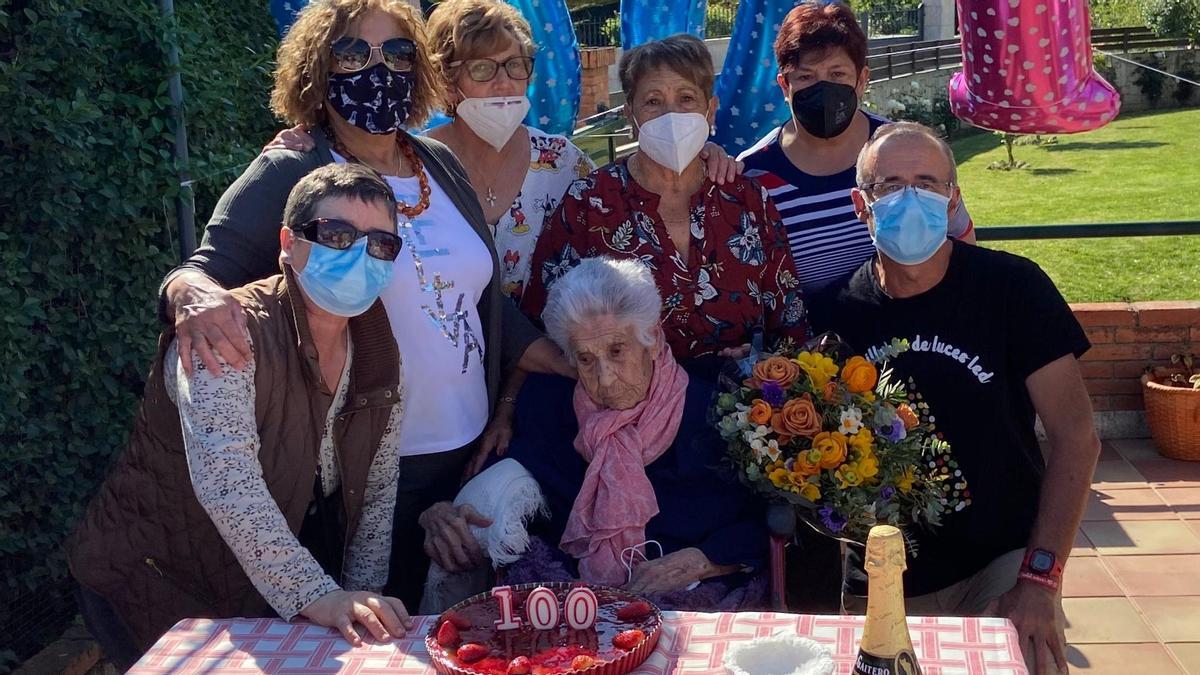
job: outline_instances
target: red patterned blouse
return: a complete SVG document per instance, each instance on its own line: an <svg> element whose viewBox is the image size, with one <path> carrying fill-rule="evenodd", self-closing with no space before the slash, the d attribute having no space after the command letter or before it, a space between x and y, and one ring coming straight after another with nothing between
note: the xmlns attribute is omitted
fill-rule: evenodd
<svg viewBox="0 0 1200 675"><path fill-rule="evenodd" d="M521 303L522 310L537 321L545 305L550 286L585 257L640 258L651 269L663 298L663 327L674 356L683 360L750 343L754 333L762 333L767 346L786 336L803 342L808 336L807 318L794 265L781 219L765 190L754 181L741 176L723 187L706 180L690 201L690 240L687 261L683 260L657 211L659 196L638 184L630 175L624 160L601 168L571 185L555 213L547 220L534 251L528 285Z"/></svg>

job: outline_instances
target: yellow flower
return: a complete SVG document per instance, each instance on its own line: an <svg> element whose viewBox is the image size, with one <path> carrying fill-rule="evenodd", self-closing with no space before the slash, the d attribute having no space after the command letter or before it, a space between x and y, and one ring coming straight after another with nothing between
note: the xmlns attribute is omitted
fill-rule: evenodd
<svg viewBox="0 0 1200 675"><path fill-rule="evenodd" d="M838 372L838 367L832 359L821 354L804 351L799 354L796 360L802 370L808 375L812 382L814 390L822 390L825 386Z"/></svg>
<svg viewBox="0 0 1200 675"><path fill-rule="evenodd" d="M909 465L911 466L906 467L900 477L897 478L896 486L902 493L908 493L911 489L915 481L915 466Z"/></svg>
<svg viewBox="0 0 1200 675"><path fill-rule="evenodd" d="M869 452L863 455L856 463L859 475L867 482L874 482L873 479L879 474L878 459L873 453Z"/></svg>
<svg viewBox="0 0 1200 675"><path fill-rule="evenodd" d="M873 403L876 399L875 393L868 391L867 392L863 392L859 395L861 399L865 402L869 403Z"/></svg>
<svg viewBox="0 0 1200 675"><path fill-rule="evenodd" d="M855 463L846 463L837 469L835 473L835 477L839 482L839 488L844 489L851 487L856 487L862 484L863 478L858 472Z"/></svg>
<svg viewBox="0 0 1200 675"><path fill-rule="evenodd" d="M789 484L789 473L784 467L778 467L768 472L768 478L776 488L783 488Z"/></svg>
<svg viewBox="0 0 1200 675"><path fill-rule="evenodd" d="M869 429L864 427L857 433L850 437L848 442L850 447L857 452L860 457L872 453L874 438L872 433Z"/></svg>
<svg viewBox="0 0 1200 675"><path fill-rule="evenodd" d="M842 432L820 432L813 439L812 449L820 453L820 467L824 469L832 469L839 466L846 458L847 448L847 438Z"/></svg>
<svg viewBox="0 0 1200 675"><path fill-rule="evenodd" d="M799 486L799 494L810 501L814 502L820 499L821 493L818 485L817 485L812 482L806 481Z"/></svg>
<svg viewBox="0 0 1200 675"><path fill-rule="evenodd" d="M878 377L877 370L871 363L861 356L852 356L846 363L842 371L842 380L845 384L848 391L852 393L860 393L869 391L875 387Z"/></svg>

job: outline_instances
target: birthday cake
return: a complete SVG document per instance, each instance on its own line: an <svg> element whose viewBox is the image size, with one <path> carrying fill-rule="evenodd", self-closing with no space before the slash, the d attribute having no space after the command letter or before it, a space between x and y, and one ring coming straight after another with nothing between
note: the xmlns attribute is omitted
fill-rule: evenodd
<svg viewBox="0 0 1200 675"><path fill-rule="evenodd" d="M545 583L496 588L461 602L440 615L425 640L436 670L443 675L542 675L580 673L591 675L624 675L640 665L654 649L659 638L662 621L661 611L642 597L619 589L578 583Z"/></svg>

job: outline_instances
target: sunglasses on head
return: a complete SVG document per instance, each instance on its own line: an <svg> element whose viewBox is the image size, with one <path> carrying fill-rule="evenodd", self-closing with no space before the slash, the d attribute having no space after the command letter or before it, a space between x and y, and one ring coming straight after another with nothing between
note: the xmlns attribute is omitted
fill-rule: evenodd
<svg viewBox="0 0 1200 675"><path fill-rule="evenodd" d="M339 219L318 218L289 228L304 240L337 250L347 250L360 238L367 237L367 253L372 257L386 261L394 261L400 253L402 241L396 234L377 230L363 232L347 221Z"/></svg>
<svg viewBox="0 0 1200 675"><path fill-rule="evenodd" d="M528 80L531 76L534 61L533 57L525 56L516 56L501 62L487 58L470 59L452 62L448 65L453 68L464 66L469 78L477 82L488 82L495 78L500 68L503 67L510 79L521 81Z"/></svg>
<svg viewBox="0 0 1200 675"><path fill-rule="evenodd" d="M355 72L365 69L370 62L375 51L379 51L381 60L391 71L406 72L412 70L415 61L416 47L414 42L407 38L397 37L386 40L378 44L371 44L359 38L351 37L343 37L332 43L331 49L337 66L348 72Z"/></svg>

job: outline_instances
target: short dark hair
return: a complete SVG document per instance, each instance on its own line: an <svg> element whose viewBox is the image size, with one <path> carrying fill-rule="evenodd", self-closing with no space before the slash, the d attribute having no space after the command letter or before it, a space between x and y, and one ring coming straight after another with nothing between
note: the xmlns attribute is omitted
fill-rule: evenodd
<svg viewBox="0 0 1200 675"><path fill-rule="evenodd" d="M354 198L366 203L377 203L388 206L390 210L395 210L396 200L393 190L377 172L366 166L355 163L336 164L331 163L314 170L302 178L292 189L287 200L283 215L283 225L291 228L312 220L319 204L326 199L341 197Z"/></svg>
<svg viewBox="0 0 1200 675"><path fill-rule="evenodd" d="M860 72L866 64L867 50L867 39L851 8L843 2L824 2L817 0L808 0L798 5L788 13L781 25L774 47L778 68L782 72L797 66L811 53L823 53L839 48L843 49Z"/></svg>
<svg viewBox="0 0 1200 675"><path fill-rule="evenodd" d="M628 100L633 98L637 84L649 71L662 67L666 67L698 86L707 98L712 98L715 74L711 55L703 41L693 35L681 33L640 45L624 53L618 67L621 85Z"/></svg>

